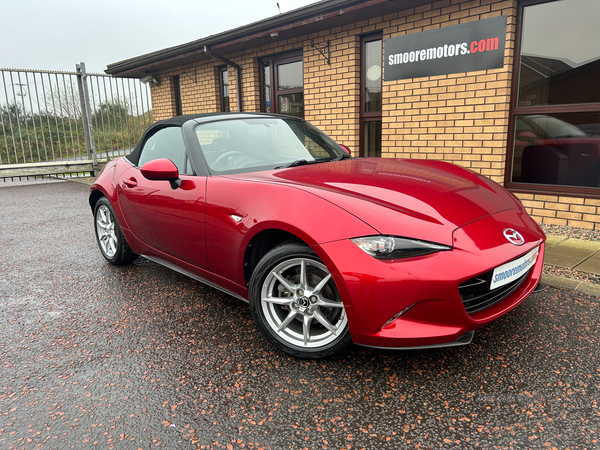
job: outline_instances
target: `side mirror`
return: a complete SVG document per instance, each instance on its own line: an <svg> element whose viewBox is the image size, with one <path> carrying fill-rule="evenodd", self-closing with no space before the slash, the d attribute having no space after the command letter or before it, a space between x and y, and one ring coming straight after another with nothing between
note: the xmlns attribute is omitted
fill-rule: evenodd
<svg viewBox="0 0 600 450"><path fill-rule="evenodd" d="M533 133L531 132L525 131L517 134L515 141L516 145L530 145L535 144L537 140L537 136Z"/></svg>
<svg viewBox="0 0 600 450"><path fill-rule="evenodd" d="M173 189L177 189L181 184L181 178L180 180L177 166L170 160L165 158L161 158L147 162L140 169L143 176L150 180L163 181L168 181Z"/></svg>

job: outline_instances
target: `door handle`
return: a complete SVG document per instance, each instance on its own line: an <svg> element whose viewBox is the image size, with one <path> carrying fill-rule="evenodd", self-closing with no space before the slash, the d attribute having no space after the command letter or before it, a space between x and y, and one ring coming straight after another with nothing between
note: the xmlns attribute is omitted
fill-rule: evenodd
<svg viewBox="0 0 600 450"><path fill-rule="evenodd" d="M135 178L131 177L131 178L123 180L123 185L129 187L133 187L137 186L137 181Z"/></svg>

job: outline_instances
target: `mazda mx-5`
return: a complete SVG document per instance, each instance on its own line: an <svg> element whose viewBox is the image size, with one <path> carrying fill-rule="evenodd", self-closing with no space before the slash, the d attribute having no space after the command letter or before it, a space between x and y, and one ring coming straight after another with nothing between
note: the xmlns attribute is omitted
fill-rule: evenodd
<svg viewBox="0 0 600 450"><path fill-rule="evenodd" d="M256 326L268 341L289 354L304 358L323 358L342 352L350 343L389 349L428 348L469 344L476 329L504 315L523 301L538 285L542 268L545 236L515 196L496 183L473 171L441 161L382 158L352 158L348 150L302 119L276 115L240 113L179 116L152 124L130 155L109 161L92 187L90 198L98 244L105 259L116 265L130 263L140 255L248 302Z"/></svg>

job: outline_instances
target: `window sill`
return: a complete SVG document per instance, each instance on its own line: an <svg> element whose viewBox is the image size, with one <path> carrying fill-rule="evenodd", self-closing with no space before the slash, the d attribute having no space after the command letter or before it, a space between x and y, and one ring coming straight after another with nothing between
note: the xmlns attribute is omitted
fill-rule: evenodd
<svg viewBox="0 0 600 450"><path fill-rule="evenodd" d="M534 194L543 195L554 195L570 197L576 197L600 199L600 188L568 186L560 185L531 184L507 182L505 184L505 188L514 193Z"/></svg>

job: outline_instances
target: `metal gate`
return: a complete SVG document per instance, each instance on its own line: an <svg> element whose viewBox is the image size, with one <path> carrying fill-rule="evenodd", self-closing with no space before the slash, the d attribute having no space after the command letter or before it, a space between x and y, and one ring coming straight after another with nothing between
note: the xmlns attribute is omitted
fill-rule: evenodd
<svg viewBox="0 0 600 450"><path fill-rule="evenodd" d="M113 157L126 154L135 146L145 129L153 122L149 88L137 79L117 78L101 74L86 74L85 63L76 64L77 72L58 72L8 69L0 69L2 80L0 96L0 178L7 179L81 174L85 173L96 174L101 164Z"/></svg>

